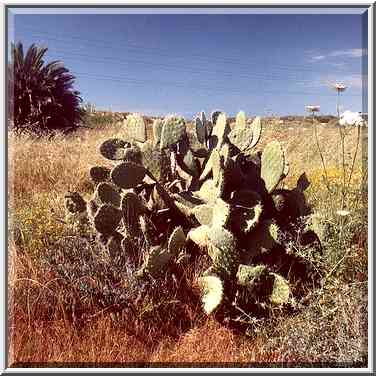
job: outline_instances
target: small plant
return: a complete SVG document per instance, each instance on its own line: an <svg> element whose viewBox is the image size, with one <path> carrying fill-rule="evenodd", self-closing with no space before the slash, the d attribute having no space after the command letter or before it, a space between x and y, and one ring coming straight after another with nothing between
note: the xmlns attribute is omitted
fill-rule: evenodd
<svg viewBox="0 0 376 376"><path fill-rule="evenodd" d="M248 124L244 111L237 114L235 126L231 129L224 113L215 110L208 121L203 111L195 120L195 134L188 134L184 118L174 115L166 116L163 121L155 120L153 126L154 140L147 139L145 122L139 114L130 114L125 121L123 138L112 138L101 144L98 151L113 164L112 170L99 166L91 167L90 174L96 189L92 198L86 201L76 192L66 195L66 206L71 223L78 229L90 225L84 238L76 241L86 243L82 262L75 266L67 255L62 255L79 278L90 275L91 292L106 307L115 305L120 309L128 309L139 319L145 316L146 307L152 310L154 320L161 308L167 309L169 297L174 296L174 306L193 304L198 298L193 285L200 287L203 309L209 315L213 314L220 321L237 325L250 324L249 317L266 315L277 308L294 306L295 300L303 295L307 287L318 283L314 270L299 256L295 254L293 245L318 250L320 243L309 222L311 211L306 202L304 192L310 184L303 173L292 190L278 188L288 173L288 166L283 148L278 141L271 141L261 153L253 151L262 134L262 122L258 116ZM190 267L194 269L195 280L186 279L186 272ZM56 268L56 252L52 250L53 262L47 262ZM58 272L63 275L67 271L61 261ZM84 288L78 295L82 298L87 295ZM103 297L113 297L107 302Z"/></svg>

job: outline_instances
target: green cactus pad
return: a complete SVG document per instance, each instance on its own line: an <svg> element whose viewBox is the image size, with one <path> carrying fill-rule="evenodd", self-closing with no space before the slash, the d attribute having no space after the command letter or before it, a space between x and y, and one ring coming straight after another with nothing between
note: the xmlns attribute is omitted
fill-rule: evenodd
<svg viewBox="0 0 376 376"><path fill-rule="evenodd" d="M92 199L88 201L87 205L87 209L89 217L92 220L94 220L95 215L97 212L99 208L98 203L93 199Z"/></svg>
<svg viewBox="0 0 376 376"><path fill-rule="evenodd" d="M164 149L176 144L183 139L186 135L186 127L184 119L180 117L172 115L167 117L163 120L163 125L161 135L160 150Z"/></svg>
<svg viewBox="0 0 376 376"><path fill-rule="evenodd" d="M235 237L230 231L225 229L225 228L218 226L213 227L213 226L209 229L208 234L208 236L211 243L216 247L220 249L222 249L227 253L232 253L235 251L236 247L236 241Z"/></svg>
<svg viewBox="0 0 376 376"><path fill-rule="evenodd" d="M144 121L141 115L137 114L131 114L126 117L125 125L126 129L125 130L128 140L132 142L136 141L141 142L145 142L146 140L146 126Z"/></svg>
<svg viewBox="0 0 376 376"><path fill-rule="evenodd" d="M204 311L209 315L211 314L219 307L223 300L224 288L222 280L218 276L210 275L199 277L198 281L202 294L202 298L201 296Z"/></svg>
<svg viewBox="0 0 376 376"><path fill-rule="evenodd" d="M272 195L272 199L274 203L277 214L278 220L282 223L288 223L294 221L301 216L305 216L309 214L309 208L306 202L304 194L301 190L297 189L290 190L280 189L274 191Z"/></svg>
<svg viewBox="0 0 376 376"><path fill-rule="evenodd" d="M117 187L110 183L105 182L98 184L98 185L95 192L95 199L98 205L99 206L103 204L110 204L116 207L120 207L120 203L121 199L119 192L117 191Z"/></svg>
<svg viewBox="0 0 376 376"><path fill-rule="evenodd" d="M220 275L221 275L225 278L233 276L237 269L238 263L239 263L238 256L236 251L228 252L225 248L219 249L221 248L216 247L210 243L207 248L208 254L212 261L214 270Z"/></svg>
<svg viewBox="0 0 376 376"><path fill-rule="evenodd" d="M102 155L106 158L110 160L123 160L124 158L124 154L125 148L130 146L129 143L128 143L123 140L117 138L113 138L105 141L101 144L99 150Z"/></svg>
<svg viewBox="0 0 376 376"><path fill-rule="evenodd" d="M222 112L218 117L214 128L212 134L214 136L216 136L217 140L217 146L221 148L222 144L226 141L227 136L230 132L231 130L228 124L227 125L226 115Z"/></svg>
<svg viewBox="0 0 376 376"><path fill-rule="evenodd" d="M204 182L198 192L196 192L196 195L205 202L207 203L211 203L215 201L218 196L218 190L214 185L213 179L209 179Z"/></svg>
<svg viewBox="0 0 376 376"><path fill-rule="evenodd" d="M236 278L237 276L237 283L242 286L247 286L251 285L254 280L259 279L266 273L268 273L266 266L262 265L253 266L240 264L237 273Z"/></svg>
<svg viewBox="0 0 376 376"><path fill-rule="evenodd" d="M155 147L159 146L160 144L161 135L163 126L163 120L159 119L155 119L153 122L153 143Z"/></svg>
<svg viewBox="0 0 376 376"><path fill-rule="evenodd" d="M190 151L192 150L188 150L187 153L186 152L183 159L183 163L181 167L181 168L192 176L195 177L199 175L199 169L197 161L194 157L192 152Z"/></svg>
<svg viewBox="0 0 376 376"><path fill-rule="evenodd" d="M290 291L289 285L286 279L279 275L274 273L270 273L274 276L274 281L272 293L270 297L270 301L271 303L276 305L280 305L288 303L289 299Z"/></svg>
<svg viewBox="0 0 376 376"><path fill-rule="evenodd" d="M190 240L201 248L203 248L208 247L210 242L209 241L208 235L209 227L205 225L201 225L201 226L192 229L188 232L187 237L187 241Z"/></svg>
<svg viewBox="0 0 376 376"><path fill-rule="evenodd" d="M94 183L95 184L97 184L103 182L108 181L110 177L110 174L111 170L105 167L97 166L93 166L95 167L91 167L89 173L90 177Z"/></svg>
<svg viewBox="0 0 376 376"><path fill-rule="evenodd" d="M279 227L272 221L269 220L260 222L257 227L256 227L248 234L246 239L247 249L241 253L241 260L244 264L248 264L252 262L253 258L258 256L264 253L269 253L274 247L278 245L279 241L280 233Z"/></svg>
<svg viewBox="0 0 376 376"><path fill-rule="evenodd" d="M105 204L99 208L94 217L94 223L95 229L99 232L103 234L110 234L115 231L120 222L122 216L122 212L118 209L111 205Z"/></svg>
<svg viewBox="0 0 376 376"><path fill-rule="evenodd" d="M261 204L262 199L260 195L256 192L251 190L246 189L242 189L242 190L235 191L231 193L230 203L233 205L245 206L243 207L249 208L253 207L258 204Z"/></svg>
<svg viewBox="0 0 376 376"><path fill-rule="evenodd" d="M236 119L236 128L238 129L245 128L247 124L246 119L246 115L244 111L241 111L237 114Z"/></svg>
<svg viewBox="0 0 376 376"><path fill-rule="evenodd" d="M269 193L273 191L276 187L280 181L284 171L285 167L285 160L283 151L281 146L278 141L271 141L265 148L262 154L261 161L261 176L265 183L265 187Z"/></svg>
<svg viewBox="0 0 376 376"><path fill-rule="evenodd" d="M220 154L223 168L227 168L230 167L231 159L231 148L229 144L228 143L224 143L220 149L219 154Z"/></svg>
<svg viewBox="0 0 376 376"><path fill-rule="evenodd" d="M151 142L146 142L141 146L142 156L142 163L150 172L161 184L165 183L171 173L170 162L168 154L169 152L166 150L161 151L161 150L154 148Z"/></svg>
<svg viewBox="0 0 376 376"><path fill-rule="evenodd" d="M259 222L263 209L261 202L262 201L261 196L257 193L251 190L241 190L232 192L230 200L232 207L231 228L237 233L239 232L246 233L250 232Z"/></svg>
<svg viewBox="0 0 376 376"><path fill-rule="evenodd" d="M134 188L135 187L142 182L145 176L146 172L145 168L141 165L131 162L125 162L118 165L112 170L111 174L111 178L114 183L121 188L126 189Z"/></svg>
<svg viewBox="0 0 376 376"><path fill-rule="evenodd" d="M206 130L205 125L199 117L196 117L195 122L197 139L201 144L205 144L206 138Z"/></svg>
<svg viewBox="0 0 376 376"><path fill-rule="evenodd" d="M199 179L200 181L204 181L209 175L212 170L213 162L213 155L214 150L213 150L206 162L206 163L202 172Z"/></svg>
<svg viewBox="0 0 376 376"><path fill-rule="evenodd" d="M214 128L216 126L217 120L219 116L222 112L218 110L216 110L211 113L211 122Z"/></svg>
<svg viewBox="0 0 376 376"><path fill-rule="evenodd" d="M166 266L171 262L175 255L171 253L167 250L160 246L151 247L149 252L146 256L143 265L141 269L142 270L141 274L146 273L150 274L155 277L159 277L164 270Z"/></svg>
<svg viewBox="0 0 376 376"><path fill-rule="evenodd" d="M211 226L213 218L213 209L212 205L204 204L200 204L202 205L197 205L192 211L198 221L201 225L204 225Z"/></svg>
<svg viewBox="0 0 376 376"><path fill-rule="evenodd" d="M86 203L86 202L78 192L67 192L64 197L65 197L65 207L68 212L72 213L85 212L87 208Z"/></svg>
<svg viewBox="0 0 376 376"><path fill-rule="evenodd" d="M298 179L296 186L297 189L302 192L306 190L309 187L310 183L307 177L305 171Z"/></svg>
<svg viewBox="0 0 376 376"><path fill-rule="evenodd" d="M230 205L220 198L217 198L213 207L212 212L212 225L215 227L226 227L229 221L231 212L231 208Z"/></svg>
<svg viewBox="0 0 376 376"><path fill-rule="evenodd" d="M262 124L261 119L260 117L256 117L251 124L250 127L251 128L253 133L252 140L250 147L251 148L255 147L259 141L261 136L262 130Z"/></svg>
<svg viewBox="0 0 376 376"><path fill-rule="evenodd" d="M183 192L176 193L172 195L175 201L176 201L180 202L184 204L188 207L192 209L199 205L203 204L203 201L198 197L197 197L191 193L193 192L187 191L181 191Z"/></svg>
<svg viewBox="0 0 376 376"><path fill-rule="evenodd" d="M213 178L213 182L215 186L218 186L222 167L221 162L221 157L219 151L215 149L215 150L212 151L212 168Z"/></svg>
<svg viewBox="0 0 376 376"><path fill-rule="evenodd" d="M128 148L125 148L124 151L124 161L133 162L137 164L142 164L142 154L140 149L136 146L132 146Z"/></svg>
<svg viewBox="0 0 376 376"><path fill-rule="evenodd" d="M123 219L124 225L127 231L128 235L135 237L139 236L140 232L140 223L139 221L140 215L144 213L146 209L141 202L138 196L133 192L126 192L123 197L121 203L121 208Z"/></svg>
<svg viewBox="0 0 376 376"><path fill-rule="evenodd" d="M241 128L236 127L229 133L228 138L231 143L232 144L237 147L240 151L245 152L250 148L251 148L252 142L253 132L251 128L247 126Z"/></svg>
<svg viewBox="0 0 376 376"><path fill-rule="evenodd" d="M256 227L259 223L261 215L263 211L263 207L261 204L257 204L250 208L245 208L247 207L237 205L233 209L232 215L231 228L237 233L243 233L247 234Z"/></svg>
<svg viewBox="0 0 376 376"><path fill-rule="evenodd" d="M170 236L168 243L168 252L173 255L177 256L182 250L185 246L186 242L186 237L183 230L181 226L177 227L177 229L176 227Z"/></svg>

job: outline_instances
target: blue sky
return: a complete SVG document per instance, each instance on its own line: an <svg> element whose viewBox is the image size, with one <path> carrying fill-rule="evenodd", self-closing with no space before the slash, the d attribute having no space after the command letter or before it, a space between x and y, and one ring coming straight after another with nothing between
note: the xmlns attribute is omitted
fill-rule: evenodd
<svg viewBox="0 0 376 376"><path fill-rule="evenodd" d="M220 109L231 115L242 109L249 115L271 115L305 114L305 105L321 105L321 113L334 114L336 110L336 93L328 87L334 81L345 82L349 87L342 97L343 110L364 111L362 100L362 63L362 16L357 14L115 14L76 14L47 14L43 14L39 9L33 9L31 14L13 14L9 21L9 40L22 41L26 47L33 43L49 47L45 60L62 60L66 66L76 77L75 87L79 90L84 101L94 103L98 109L139 112L146 114L157 114L176 113L189 117L202 110L209 112L214 109Z"/></svg>

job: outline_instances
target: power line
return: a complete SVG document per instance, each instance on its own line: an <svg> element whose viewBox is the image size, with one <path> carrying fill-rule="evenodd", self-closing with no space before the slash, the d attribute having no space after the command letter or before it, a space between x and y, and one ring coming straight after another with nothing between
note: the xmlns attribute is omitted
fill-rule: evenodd
<svg viewBox="0 0 376 376"><path fill-rule="evenodd" d="M145 85L146 84L161 84L156 90L164 87L165 86L170 86L184 88L190 87L193 89L210 92L227 91L231 88L227 87L209 86L199 85L195 83L194 84L190 84L186 82L157 81L155 80L140 80L122 76L100 76L83 72L72 72L74 75L79 76L88 77L111 82L115 82L119 84L125 83ZM268 94L298 95L306 95L322 97L336 97L335 93L331 94L295 91L281 90L263 90L263 93ZM235 89L231 89L231 95L232 94L236 94L245 95L244 91L240 91ZM359 96L352 94L346 96L353 97L359 97Z"/></svg>
<svg viewBox="0 0 376 376"><path fill-rule="evenodd" d="M216 58L218 57L212 58L198 54L190 53L189 56L194 58L199 62L203 61L216 63L221 62L234 63L239 64L240 61L249 62L259 62L256 60L248 58L250 57L245 58L244 55L232 54L233 58L226 57ZM117 47L124 45L131 49L140 50L143 52L153 51L153 55L167 56L167 57L171 58L171 50L158 48L128 42L130 43L117 43ZM88 39L71 35L64 38L45 38L52 40L69 43L69 40L76 40L90 42L94 47L98 47L95 43L102 43L104 48L109 48L113 49L113 46L109 45L108 41L95 39ZM305 72L315 72L315 70L304 68L299 65L285 64L273 62L273 66L279 68L277 69L298 72L298 71ZM26 30L34 31L34 35L46 35L51 36L51 33L38 31L35 29L22 27ZM187 59L185 55L181 56L177 55L172 56L175 58ZM249 65L242 65L246 68L249 69Z"/></svg>
<svg viewBox="0 0 376 376"><path fill-rule="evenodd" d="M49 50L55 53L60 55L64 58L68 59L82 62L82 59L76 59L71 57L79 57L89 59L91 63L106 63L108 60L119 65L128 65L133 62L153 67L158 67L163 70L174 71L185 73L194 74L204 74L214 75L213 79L218 79L218 73L223 77L233 77L234 75L232 72L219 70L213 71L205 69L196 70L185 66L178 67L165 64L156 63L152 63L148 61L137 60L133 59L124 60L114 59L109 57L105 57L97 58L93 56L85 54L80 54L69 52L69 55L64 56L65 52L54 49ZM267 75L257 74L246 75L236 72L236 79L243 78L249 80L260 79L268 81L274 81L279 80L286 79L286 76L278 76L270 74ZM295 83L309 84L313 81L307 79L305 80L298 80L294 79Z"/></svg>

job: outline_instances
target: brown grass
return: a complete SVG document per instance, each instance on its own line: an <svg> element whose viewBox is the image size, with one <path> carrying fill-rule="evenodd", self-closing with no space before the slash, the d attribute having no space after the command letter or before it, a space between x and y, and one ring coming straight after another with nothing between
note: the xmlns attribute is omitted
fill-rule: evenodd
<svg viewBox="0 0 376 376"><path fill-rule="evenodd" d="M41 273L34 251L43 252L47 239L60 236L65 230L54 218L63 216L62 195L68 190L78 190L88 197L92 190L87 170L95 164L109 165L99 154L98 145L107 138L121 136L121 129L115 126L110 128L103 127L97 130L82 131L65 138L59 136L49 140L9 136L9 187L10 193L9 214L23 215L23 230L33 235L26 248L19 248L13 244L9 249L9 353L10 366L15 366L19 363L78 363L82 365L90 363L114 363L125 366L137 363L175 365L192 364L208 366L222 364L228 365L291 364L298 362L333 361L352 361L364 359L367 352L363 339L365 335L366 308L367 253L363 242L356 250L358 257L346 259L343 265L344 271L356 268L353 279L321 292L318 298L299 314L260 328L250 337L238 334L209 319L187 332L182 331L177 340L167 337L152 345L148 344L137 338L125 335L121 325L116 324L107 316L101 316L81 327L76 327L64 319L64 306L55 307L55 311L46 315L43 299L45 288L54 277ZM293 186L301 172L306 171L309 178L321 171L320 160L314 140L312 127L308 123L304 126L291 128L285 121L284 128L266 124L260 148L272 138L281 141L287 151L291 174L287 181L287 186ZM319 137L328 166L336 170L340 166L338 136L338 129L319 125ZM356 129L349 129L346 138L349 162L356 145ZM361 160L362 148L357 157L357 172L362 171ZM22 300L26 295L30 300L26 306ZM318 180L314 184L316 189L321 184Z"/></svg>

